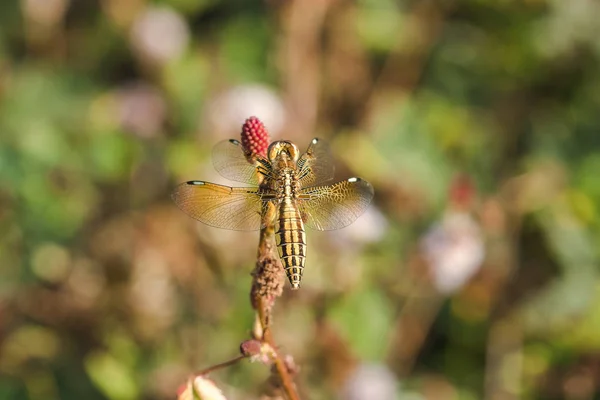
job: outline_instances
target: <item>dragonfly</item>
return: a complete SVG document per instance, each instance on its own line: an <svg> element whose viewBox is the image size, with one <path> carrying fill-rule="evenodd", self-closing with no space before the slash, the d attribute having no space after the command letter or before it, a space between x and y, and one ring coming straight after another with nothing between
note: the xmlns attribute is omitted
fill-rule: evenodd
<svg viewBox="0 0 600 400"><path fill-rule="evenodd" d="M233 139L223 141L215 145L212 153L213 167L224 177L233 181L253 185L249 187L231 187L198 180L187 181L177 186L172 197L177 206L189 216L207 225L223 229L247 231L273 226L278 253L292 289L299 289L305 265L306 257L306 227L321 231L343 228L354 222L368 207L374 195L373 187L366 180L356 177L330 184L334 176L334 163L328 145L322 140L315 137L302 155L294 143L284 140L271 143L265 156L247 154L239 141Z"/></svg>

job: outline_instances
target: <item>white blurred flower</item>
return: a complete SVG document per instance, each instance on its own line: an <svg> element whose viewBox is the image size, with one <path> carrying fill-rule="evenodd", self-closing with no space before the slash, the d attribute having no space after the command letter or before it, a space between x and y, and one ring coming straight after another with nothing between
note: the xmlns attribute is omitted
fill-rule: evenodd
<svg viewBox="0 0 600 400"><path fill-rule="evenodd" d="M360 364L343 385L340 395L340 400L390 400L397 399L398 386L396 378L390 370L386 366L379 364Z"/></svg>
<svg viewBox="0 0 600 400"><path fill-rule="evenodd" d="M141 58L157 64L162 65L180 56L186 48L190 38L190 33L186 22L181 15L169 8L165 7L149 7L142 11L138 16L134 22L130 34L131 45Z"/></svg>
<svg viewBox="0 0 600 400"><path fill-rule="evenodd" d="M372 205L367 208L364 214L360 216L357 220L347 227L335 232L334 237L335 238L350 242L366 244L380 241L383 237L387 228L388 223L384 215L373 205Z"/></svg>
<svg viewBox="0 0 600 400"><path fill-rule="evenodd" d="M165 100L157 89L145 83L134 83L121 88L117 94L118 114L119 122L122 128L135 134L140 137L152 137L157 135L162 128L166 119L167 111L167 106Z"/></svg>
<svg viewBox="0 0 600 400"><path fill-rule="evenodd" d="M431 272L434 286L442 293L449 294L461 288L479 269L483 262L485 254L483 238L478 224L467 212L448 211L440 223L433 226L426 234L422 242L422 247Z"/></svg>
<svg viewBox="0 0 600 400"><path fill-rule="evenodd" d="M218 387L214 383L214 382L202 376L197 376L181 389L178 395L178 400L192 400L196 399L205 400L227 400Z"/></svg>
<svg viewBox="0 0 600 400"><path fill-rule="evenodd" d="M208 130L220 136L227 137L238 135L245 120L251 116L256 116L263 122L272 139L277 136L285 121L285 109L282 100L274 91L264 85L256 84L252 84L234 87L218 95L210 102L206 111L206 119L209 125Z"/></svg>
<svg viewBox="0 0 600 400"><path fill-rule="evenodd" d="M567 2L560 0L549 0L547 16L538 20L537 29L532 30L532 41L536 50L545 57L556 57L566 53L583 44L591 44L596 51L600 53L600 47L598 43L598 21L600 17L600 4L594 0L583 0L572 2Z"/></svg>

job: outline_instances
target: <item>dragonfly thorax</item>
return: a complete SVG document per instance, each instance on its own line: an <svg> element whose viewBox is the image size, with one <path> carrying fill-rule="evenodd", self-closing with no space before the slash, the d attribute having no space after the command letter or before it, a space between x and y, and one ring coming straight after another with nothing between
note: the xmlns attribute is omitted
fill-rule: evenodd
<svg viewBox="0 0 600 400"><path fill-rule="evenodd" d="M300 185L297 178L296 169L288 167L285 167L280 170L277 178L275 181L274 189L275 189L277 199L281 201L285 199L295 200L300 189Z"/></svg>

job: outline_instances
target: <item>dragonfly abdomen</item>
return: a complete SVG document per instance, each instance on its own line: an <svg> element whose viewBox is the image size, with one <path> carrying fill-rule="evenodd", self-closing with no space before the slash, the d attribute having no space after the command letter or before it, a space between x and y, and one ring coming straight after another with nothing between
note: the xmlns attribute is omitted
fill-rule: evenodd
<svg viewBox="0 0 600 400"><path fill-rule="evenodd" d="M291 199L285 199L280 206L277 230L275 236L279 254L288 278L293 289L299 288L305 263L306 251L306 240L303 222L299 211Z"/></svg>

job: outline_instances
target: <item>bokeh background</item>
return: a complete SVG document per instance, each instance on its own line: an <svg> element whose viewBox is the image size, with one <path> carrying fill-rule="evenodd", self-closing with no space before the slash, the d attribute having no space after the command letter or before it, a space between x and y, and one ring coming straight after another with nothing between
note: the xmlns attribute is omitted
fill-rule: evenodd
<svg viewBox="0 0 600 400"><path fill-rule="evenodd" d="M171 399L191 372L236 356L240 342L248 337L254 316L248 298L258 234L213 229L187 218L168 198L177 182L198 178L225 184L212 168L209 152L219 140L238 136L243 120L254 114L265 122L273 139L289 138L305 148L313 136L328 139L336 159L336 179L358 175L374 184L376 195L372 207L353 226L334 232L308 232L309 254L301 291L286 291L275 307L275 336L282 352L292 355L301 369L296 379L304 399L358 400L600 399L600 218L600 3L593 0L473 0L421 1L368 0L240 1L206 0L7 0L0 2L0 399ZM269 368L245 362L210 375L230 399L258 399Z"/></svg>

